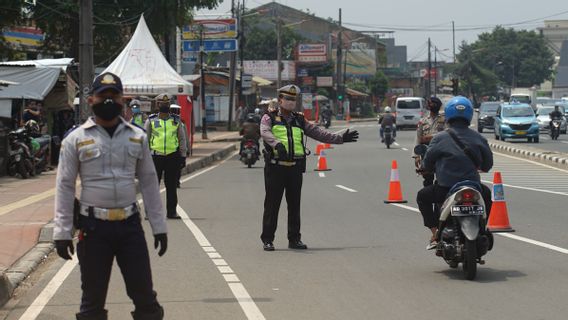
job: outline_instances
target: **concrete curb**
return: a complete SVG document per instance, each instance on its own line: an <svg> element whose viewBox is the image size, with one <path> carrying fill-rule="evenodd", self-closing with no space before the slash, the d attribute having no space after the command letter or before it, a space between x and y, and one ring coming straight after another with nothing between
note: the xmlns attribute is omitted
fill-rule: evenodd
<svg viewBox="0 0 568 320"><path fill-rule="evenodd" d="M41 228L37 244L21 258L8 269L4 271L0 272L0 307L4 305L12 296L16 288L44 261L54 248L53 237L54 222L50 222ZM191 159L182 171L182 175L187 175L212 164L217 161L221 160L229 155L238 148L236 144L232 144L218 151L216 151L210 155L199 159Z"/></svg>
<svg viewBox="0 0 568 320"><path fill-rule="evenodd" d="M563 169L568 169L568 154L550 151L535 149L530 150L526 149L522 149L505 143L501 143L489 142L490 147L495 151L514 156L538 162L544 164L557 167Z"/></svg>

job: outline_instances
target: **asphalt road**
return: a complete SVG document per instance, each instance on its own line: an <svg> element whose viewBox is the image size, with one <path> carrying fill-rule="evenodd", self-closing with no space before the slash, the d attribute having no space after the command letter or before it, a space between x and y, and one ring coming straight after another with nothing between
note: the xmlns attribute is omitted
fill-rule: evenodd
<svg viewBox="0 0 568 320"><path fill-rule="evenodd" d="M375 124L354 125L362 133L359 143L339 146L327 153L330 170L324 177L315 172L316 157L311 156L304 179L302 217L302 235L310 250L294 251L287 249L285 205L282 206L274 252L264 252L259 239L264 191L262 168L260 162L254 169L246 169L237 159L233 158L186 181L180 190L180 214L190 217L182 221L170 221L170 249L162 259L151 249L155 287L160 301L166 309L166 319L455 319L565 319L568 312L565 298L568 294L568 249L566 205L568 172L496 154L496 168L502 170L511 223L516 230L515 238L496 236L495 248L486 257L486 265L479 266L477 280L464 281L461 269L451 269L431 251L425 250L429 234L416 211L415 196L422 183L414 172L411 153L414 131L399 132L398 146L389 150L379 143ZM66 266L71 271L67 277L53 278L65 271L62 260L54 259L44 266L35 284L9 305L13 310L5 310L7 320L56 319L72 319L80 299L79 269L68 262ZM129 313L133 308L125 292L119 270L115 268L108 299L110 319L130 319ZM382 204L387 192L391 160L398 160L404 197L409 200L408 208ZM491 180L491 173L483 178Z"/></svg>

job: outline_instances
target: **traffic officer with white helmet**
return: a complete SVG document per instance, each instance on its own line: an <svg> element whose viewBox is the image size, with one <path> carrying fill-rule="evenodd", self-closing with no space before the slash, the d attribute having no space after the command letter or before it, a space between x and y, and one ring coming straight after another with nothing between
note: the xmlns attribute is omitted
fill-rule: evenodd
<svg viewBox="0 0 568 320"><path fill-rule="evenodd" d="M159 94L155 100L159 112L149 117L144 126L149 138L149 143L159 182L163 173L166 190L166 196L167 202L166 206L167 218L172 219L181 219L176 210L178 201L177 196L177 185L179 169L185 159L187 152L186 136L183 129L181 121L177 116L170 114L170 97L166 94Z"/></svg>
<svg viewBox="0 0 568 320"><path fill-rule="evenodd" d="M345 142L355 142L358 138L358 132L348 130L342 135L334 134L324 130L307 121L302 113L295 112L297 98L300 96L300 89L294 85L288 85L278 89L278 98L277 109L264 115L261 121L261 135L264 141L266 165L264 171L266 194L264 204L263 225L261 237L265 251L275 251L273 243L277 226L279 207L285 191L288 208L288 231L289 249L307 249L307 245L301 241L300 224L300 205L302 182L302 175L305 171L306 161L306 148L304 136L307 136L324 143L341 144Z"/></svg>
<svg viewBox="0 0 568 320"><path fill-rule="evenodd" d="M180 185L181 171L186 165L186 159L189 155L190 145L190 140L185 123L181 117L181 106L180 106L176 104L171 104L170 107L170 114L175 117L178 117L180 121L180 125L185 138L186 144L186 153L181 155L182 158L180 162L180 168L178 172L177 183L177 188L180 188Z"/></svg>
<svg viewBox="0 0 568 320"><path fill-rule="evenodd" d="M139 100L135 99L134 99L130 102L130 106L132 110L132 118L131 123L136 125L141 128L144 128L144 116L141 110L141 104Z"/></svg>
<svg viewBox="0 0 568 320"><path fill-rule="evenodd" d="M155 239L154 244L157 249L160 245L159 256L163 255L167 248L167 229L164 212L159 194L159 186L149 150L147 137L143 130L131 124L119 116L123 108L122 85L119 77L111 73L103 73L94 80L88 102L95 116L88 119L85 123L69 133L62 143L56 182L54 239L58 255L69 260L74 252L73 237L74 225L79 231L77 251L80 266L82 295L80 311L75 317L79 320L106 320L108 316L104 308L113 261L115 257L123 275L128 295L134 302L136 310L132 312L133 319L163 319L164 313L153 290L149 256L136 198L136 176L138 180L146 211ZM81 200L75 200L76 179L79 175L81 180Z"/></svg>

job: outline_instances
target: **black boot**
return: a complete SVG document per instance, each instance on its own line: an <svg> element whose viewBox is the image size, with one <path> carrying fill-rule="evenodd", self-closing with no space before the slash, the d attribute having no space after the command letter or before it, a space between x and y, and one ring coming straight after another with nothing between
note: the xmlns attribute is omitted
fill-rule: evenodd
<svg viewBox="0 0 568 320"><path fill-rule="evenodd" d="M76 314L76 319L79 320L108 320L108 312L109 311L105 310L101 313L96 315L83 315L79 313Z"/></svg>
<svg viewBox="0 0 568 320"><path fill-rule="evenodd" d="M144 313L136 311L131 312L131 314L134 320L163 320L164 318L164 309L160 306L158 310L153 312L154 313Z"/></svg>

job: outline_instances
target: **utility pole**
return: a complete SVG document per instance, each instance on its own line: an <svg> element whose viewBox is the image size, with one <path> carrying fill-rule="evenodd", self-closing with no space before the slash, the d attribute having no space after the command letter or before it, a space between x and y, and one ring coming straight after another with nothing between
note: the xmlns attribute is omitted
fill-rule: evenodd
<svg viewBox="0 0 568 320"><path fill-rule="evenodd" d="M81 90L80 97L80 105L75 114L75 123L79 124L87 119L90 114L87 103L87 99L94 76L93 57L93 5L92 0L84 0L80 2L80 27L79 52L80 64L79 68L80 78L80 86Z"/></svg>
<svg viewBox="0 0 568 320"><path fill-rule="evenodd" d="M427 97L430 97L431 95L431 72L432 68L431 53L431 40L429 37L428 42L428 71L427 75L428 75L427 87L426 94L427 92Z"/></svg>
<svg viewBox="0 0 568 320"><path fill-rule="evenodd" d="M241 12L238 23L239 23L239 35L238 40L239 38L240 62L240 75L241 83L240 81L238 100L240 104L244 99L242 83L244 70L244 47L245 43L244 26L245 4L245 0L243 0L242 7L240 12Z"/></svg>
<svg viewBox="0 0 568 320"><path fill-rule="evenodd" d="M236 51L232 51L230 55L230 65L229 88L229 109L228 116L229 116L227 128L228 132L232 130L232 123L233 109L235 89L235 84L236 78L235 80L236 70ZM235 0L232 0L231 6L232 16L235 19ZM242 84L242 77L241 82Z"/></svg>
<svg viewBox="0 0 568 320"><path fill-rule="evenodd" d="M200 101L202 112L202 139L206 140L207 139L206 107L205 102L206 104L205 93L205 84L204 61L204 39L203 25L200 25L200 42L199 53L200 75Z"/></svg>
<svg viewBox="0 0 568 320"><path fill-rule="evenodd" d="M437 56L437 46L434 46L434 68L435 72L434 83L434 91L433 95L436 96L437 94L437 83L438 73Z"/></svg>
<svg viewBox="0 0 568 320"><path fill-rule="evenodd" d="M456 61L456 54L455 37L455 23L456 22L452 21L452 27L453 43L453 62L455 65Z"/></svg>
<svg viewBox="0 0 568 320"><path fill-rule="evenodd" d="M342 10L343 9L339 8L339 29L337 41L337 55L336 78L336 99L337 103L338 111L339 112L343 113L342 106L342 100L339 99L339 95L343 94L342 81Z"/></svg>
<svg viewBox="0 0 568 320"><path fill-rule="evenodd" d="M280 18L278 14L275 9L276 28L277 38L277 89L281 88L281 80L282 64L281 39L281 29L282 27Z"/></svg>

